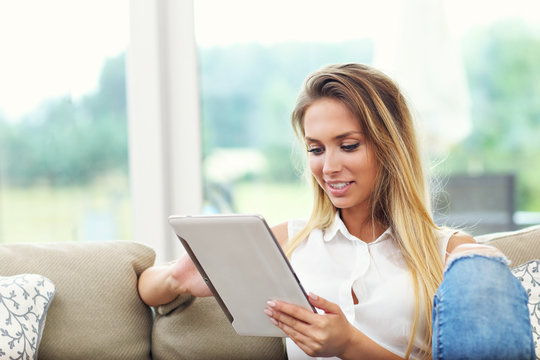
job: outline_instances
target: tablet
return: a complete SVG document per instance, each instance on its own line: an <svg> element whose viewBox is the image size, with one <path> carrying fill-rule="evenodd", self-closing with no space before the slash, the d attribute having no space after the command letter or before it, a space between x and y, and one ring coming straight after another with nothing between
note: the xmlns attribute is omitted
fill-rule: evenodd
<svg viewBox="0 0 540 360"><path fill-rule="evenodd" d="M285 333L271 322L264 312L268 300L280 300L299 305L311 311L315 311L309 302L306 294L282 250L264 219L258 215L235 215L169 216L169 222L184 247L198 269L235 330L240 335L256 336L285 337Z"/></svg>

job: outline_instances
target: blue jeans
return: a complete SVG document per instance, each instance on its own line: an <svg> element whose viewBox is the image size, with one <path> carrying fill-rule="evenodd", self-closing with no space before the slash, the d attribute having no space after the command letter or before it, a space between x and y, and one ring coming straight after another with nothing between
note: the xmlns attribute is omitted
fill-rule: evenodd
<svg viewBox="0 0 540 360"><path fill-rule="evenodd" d="M433 315L433 359L490 359L494 360L535 359L534 346L527 304L528 300L526 292L520 282L515 278L502 258L474 254L455 259L445 271L444 278L434 298Z"/></svg>

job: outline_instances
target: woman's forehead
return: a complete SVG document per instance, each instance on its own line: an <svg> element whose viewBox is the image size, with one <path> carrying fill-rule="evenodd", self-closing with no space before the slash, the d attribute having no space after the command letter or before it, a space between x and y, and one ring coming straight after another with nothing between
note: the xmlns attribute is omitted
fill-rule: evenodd
<svg viewBox="0 0 540 360"><path fill-rule="evenodd" d="M338 100L329 99L315 101L306 111L303 121L304 136L308 137L312 136L312 133L323 133L331 131L333 133L361 132L362 128L359 119L349 110L347 106Z"/></svg>

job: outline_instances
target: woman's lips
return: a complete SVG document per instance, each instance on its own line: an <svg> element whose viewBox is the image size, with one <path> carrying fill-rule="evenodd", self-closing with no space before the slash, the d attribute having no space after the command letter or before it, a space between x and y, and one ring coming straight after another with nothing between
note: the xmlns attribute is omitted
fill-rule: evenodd
<svg viewBox="0 0 540 360"><path fill-rule="evenodd" d="M326 182L327 187L326 185L328 191L333 195L334 195L338 196L343 194L351 187L352 181L350 182L340 182L336 181L334 182Z"/></svg>

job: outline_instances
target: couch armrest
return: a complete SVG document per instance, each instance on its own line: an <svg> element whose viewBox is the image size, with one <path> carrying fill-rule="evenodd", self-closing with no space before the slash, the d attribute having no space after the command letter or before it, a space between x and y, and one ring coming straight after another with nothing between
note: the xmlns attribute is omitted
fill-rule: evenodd
<svg viewBox="0 0 540 360"><path fill-rule="evenodd" d="M39 359L150 359L150 343L152 323L152 311L141 301L137 291L138 274L154 263L155 254L152 249L144 245L128 241L52 243L4 244L0 245L0 275L12 275L20 273L35 273L44 275L56 285L56 293L48 311L43 335L39 349Z"/></svg>

